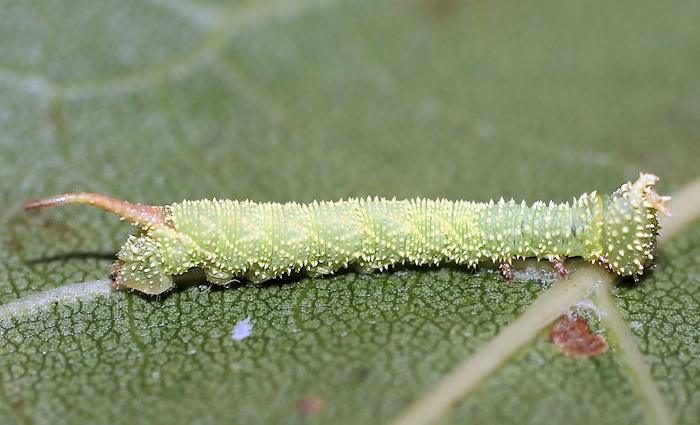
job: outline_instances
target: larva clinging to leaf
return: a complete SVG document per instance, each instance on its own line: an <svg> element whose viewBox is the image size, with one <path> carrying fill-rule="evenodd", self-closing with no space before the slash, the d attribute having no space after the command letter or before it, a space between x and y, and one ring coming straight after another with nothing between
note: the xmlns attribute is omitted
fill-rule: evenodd
<svg viewBox="0 0 700 425"><path fill-rule="evenodd" d="M513 280L512 259L534 257L551 261L561 276L566 278L565 258L575 256L597 263L622 276L638 276L652 262L658 229L658 212L671 215L665 205L668 197L659 196L652 188L659 178L651 174L641 174L637 182L624 184L610 195L584 194L570 203L557 204L537 202L530 206L512 201L482 202L436 200L354 199L306 204L255 203L250 201L216 200L185 201L167 206L150 206L130 203L93 193L70 193L24 204L25 210L68 202L98 206L134 223L141 230L127 239L110 271L114 286L130 288L149 294L159 294L173 288L173 277L192 268L202 268L209 282L221 284L240 278L254 283L301 272L315 276L329 274L341 268L354 266L363 271L380 270L398 264L432 265L447 262L472 266L487 259L499 262L506 278Z"/></svg>

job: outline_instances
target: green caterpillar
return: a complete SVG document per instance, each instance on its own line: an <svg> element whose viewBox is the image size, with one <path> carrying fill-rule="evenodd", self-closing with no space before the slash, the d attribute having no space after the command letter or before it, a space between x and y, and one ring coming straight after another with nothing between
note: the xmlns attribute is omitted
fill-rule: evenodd
<svg viewBox="0 0 700 425"><path fill-rule="evenodd" d="M499 262L506 279L513 281L512 259L532 257L551 261L561 276L566 278L565 257L577 256L602 265L612 272L636 278L652 262L658 229L658 211L670 215L664 203L669 199L652 190L659 178L651 174L641 174L637 182L624 184L611 195L585 194L569 203L558 204L537 202L530 206L510 200L485 203L439 200L354 199L306 204L255 203L250 201L214 200L185 201L167 206L150 206L131 203L92 193L71 193L24 204L29 209L64 203L80 203L98 206L131 221L141 229L138 233L129 237L119 253L110 275L115 287L131 288L149 294L160 294L173 288L173 277L192 268L201 268L210 282L220 284L241 278L255 283L299 273L317 277L351 265L366 272L405 263L428 265L450 262L472 266L484 260Z"/></svg>

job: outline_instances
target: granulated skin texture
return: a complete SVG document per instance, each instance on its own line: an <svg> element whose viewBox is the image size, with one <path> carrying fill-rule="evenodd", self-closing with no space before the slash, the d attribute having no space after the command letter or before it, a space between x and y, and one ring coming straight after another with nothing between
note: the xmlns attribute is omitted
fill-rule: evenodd
<svg viewBox="0 0 700 425"><path fill-rule="evenodd" d="M164 207L141 206L93 194L68 194L27 204L25 209L61 203L89 203L119 214L140 226L142 231L125 242L112 269L114 284L150 294L164 293L173 286L172 276L196 267L202 268L210 282L220 284L236 279L258 282L298 273L319 276L352 266L364 272L383 269L398 264L432 265L447 262L471 266L488 259L501 263L506 277L512 280L511 260L533 257L551 260L561 275L567 274L562 262L566 257L577 256L598 263L621 275L639 275L653 258L658 227L658 211L668 213L664 205L667 198L658 196L652 189L658 177L643 173L635 183L626 183L611 195L585 194L569 203L558 204L537 202L530 206L512 201L480 202L417 199L403 200L372 198L301 204L255 203L250 201L220 200L185 201Z"/></svg>

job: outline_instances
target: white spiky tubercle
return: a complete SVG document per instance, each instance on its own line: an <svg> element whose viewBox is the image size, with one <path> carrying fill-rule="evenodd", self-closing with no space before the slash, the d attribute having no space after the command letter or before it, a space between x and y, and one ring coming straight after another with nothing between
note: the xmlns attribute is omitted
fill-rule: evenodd
<svg viewBox="0 0 700 425"><path fill-rule="evenodd" d="M290 203L286 204L223 200L184 201L165 207L163 222L142 224L138 235L130 237L124 245L113 268L114 284L153 294L165 292L173 286L172 276L196 267L203 269L209 281L221 284L236 278L256 282L297 273L314 276L328 274L345 267L354 266L363 271L386 268L396 264L432 265L447 262L474 265L486 259L508 264L512 259L533 257L552 260L575 256L599 263L622 276L642 274L654 256L654 246L658 230L658 212L669 213L663 203L668 199L656 194L652 188L659 178L650 174L641 174L636 183L626 183L611 195L585 194L570 203L557 204L537 202L530 206L512 201L482 203L423 199L401 200L377 198L355 199L307 204Z"/></svg>

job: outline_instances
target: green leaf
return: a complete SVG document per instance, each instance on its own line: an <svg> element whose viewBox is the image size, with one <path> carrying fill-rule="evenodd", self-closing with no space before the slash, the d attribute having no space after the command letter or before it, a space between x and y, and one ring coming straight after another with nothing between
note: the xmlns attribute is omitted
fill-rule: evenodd
<svg viewBox="0 0 700 425"><path fill-rule="evenodd" d="M700 422L700 319L698 188L671 205L676 216L664 230L656 267L637 284L616 282L593 266L582 267L568 282L556 282L549 264L523 263L515 285L509 285L493 267L400 268L364 276L350 270L333 276L218 288L198 280L160 298L112 291L106 278L114 255L132 228L100 210L76 206L33 212L21 211L24 201L68 191L94 191L136 202L161 205L186 199L219 197L284 202L372 195L486 200L499 197L565 201L586 191L610 192L642 171L661 175L660 194L676 194L697 177L700 125L698 2L472 2L453 0L315 1L5 1L0 4L0 340L0 423L377 423L433 417L438 423L609 424L669 423L692 424ZM554 320L573 308L610 342L609 352L589 359L567 358L547 337Z"/></svg>

